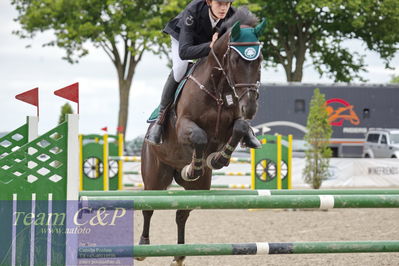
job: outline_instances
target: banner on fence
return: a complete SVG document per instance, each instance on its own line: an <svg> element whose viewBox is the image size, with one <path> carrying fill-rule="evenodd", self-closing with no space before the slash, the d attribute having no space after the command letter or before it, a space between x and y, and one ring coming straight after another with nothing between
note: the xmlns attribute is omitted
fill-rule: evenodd
<svg viewBox="0 0 399 266"><path fill-rule="evenodd" d="M332 158L330 161L330 177L322 183L322 188L333 187L388 187L399 186L399 159L375 159L353 158L350 159L346 158ZM302 158L295 158L293 161L293 188L306 187L309 186L303 182L302 174L305 164L305 160Z"/></svg>

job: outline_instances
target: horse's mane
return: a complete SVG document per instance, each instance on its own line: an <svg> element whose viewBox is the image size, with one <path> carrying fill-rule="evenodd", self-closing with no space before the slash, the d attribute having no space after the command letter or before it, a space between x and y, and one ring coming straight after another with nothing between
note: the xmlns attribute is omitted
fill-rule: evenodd
<svg viewBox="0 0 399 266"><path fill-rule="evenodd" d="M259 22L258 18L251 12L249 11L247 7L243 6L238 8L234 14L234 15L224 22L220 30L221 35L228 31L237 21L240 21L241 26L242 25L246 25L251 27L255 27Z"/></svg>

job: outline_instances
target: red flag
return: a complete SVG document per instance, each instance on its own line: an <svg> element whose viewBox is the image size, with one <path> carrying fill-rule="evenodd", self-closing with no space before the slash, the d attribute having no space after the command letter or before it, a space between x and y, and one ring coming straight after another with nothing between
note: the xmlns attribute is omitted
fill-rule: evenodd
<svg viewBox="0 0 399 266"><path fill-rule="evenodd" d="M74 102L78 104L78 115L79 113L79 83L77 82L75 83L70 85L55 91L54 90L54 94L58 96Z"/></svg>
<svg viewBox="0 0 399 266"><path fill-rule="evenodd" d="M54 94L58 96L69 100L74 102L79 103L79 83L75 83L55 91Z"/></svg>
<svg viewBox="0 0 399 266"><path fill-rule="evenodd" d="M15 98L19 100L35 106L37 107L37 116L39 116L39 105L38 92L38 88L34 88L34 89L24 92L15 96Z"/></svg>
<svg viewBox="0 0 399 266"><path fill-rule="evenodd" d="M122 126L118 126L117 129L118 134L119 133L123 133L124 127Z"/></svg>
<svg viewBox="0 0 399 266"><path fill-rule="evenodd" d="M105 127L101 128L101 130L107 132L108 131L108 127Z"/></svg>
<svg viewBox="0 0 399 266"><path fill-rule="evenodd" d="M35 106L37 107L38 105L38 88L34 88L34 89L24 92L15 96L15 98L19 100Z"/></svg>

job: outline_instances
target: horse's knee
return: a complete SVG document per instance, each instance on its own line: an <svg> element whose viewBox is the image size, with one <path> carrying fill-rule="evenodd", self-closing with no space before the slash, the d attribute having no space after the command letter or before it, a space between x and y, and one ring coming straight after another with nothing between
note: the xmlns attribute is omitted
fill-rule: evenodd
<svg viewBox="0 0 399 266"><path fill-rule="evenodd" d="M208 141L206 133L201 129L197 128L199 129L195 129L191 132L190 139L191 143L192 143L195 145L204 146L206 145Z"/></svg>
<svg viewBox="0 0 399 266"><path fill-rule="evenodd" d="M235 121L233 129L234 133L240 135L244 135L248 132L249 128L249 125L247 121L245 120L239 119Z"/></svg>

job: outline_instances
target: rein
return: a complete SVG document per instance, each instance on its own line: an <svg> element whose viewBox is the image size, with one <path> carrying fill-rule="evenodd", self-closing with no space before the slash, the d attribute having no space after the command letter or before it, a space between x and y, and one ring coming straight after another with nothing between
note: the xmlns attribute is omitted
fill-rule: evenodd
<svg viewBox="0 0 399 266"><path fill-rule="evenodd" d="M234 83L231 78L227 73L224 68L214 51L213 46L211 49L211 53L217 63L218 67L213 67L220 71L221 71L226 79L229 86L232 90L235 98L240 101L244 95L252 91L256 93L256 97L259 98L259 94L260 80L255 83ZM217 96L210 91L202 84L191 74L187 77L190 79L203 91L216 101L217 106L218 106L216 127L215 132L215 136L218 136L219 130L221 111L224 101L221 93ZM224 62L229 54L230 54L231 46L244 46L261 45L261 42L229 42L227 49L223 57ZM248 88L241 94L237 96L236 88ZM215 82L212 76L212 81L216 89Z"/></svg>
<svg viewBox="0 0 399 266"><path fill-rule="evenodd" d="M215 132L215 136L218 136L219 131L219 127L221 112L222 107L224 103L223 98L222 100L222 95L220 92L218 97L213 94L203 85L194 77L190 74L189 78L195 82L199 87L199 88L215 100L218 107L217 115L217 119Z"/></svg>

